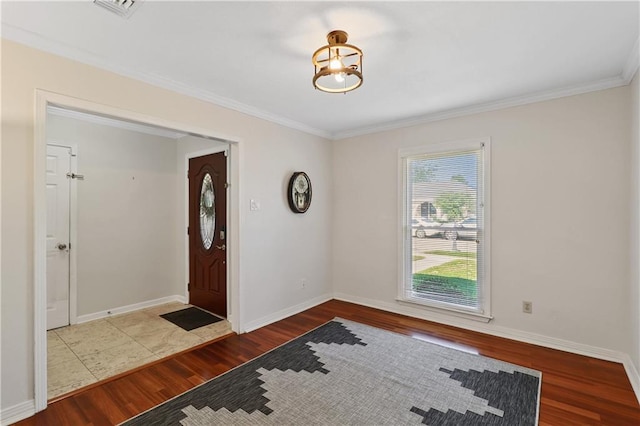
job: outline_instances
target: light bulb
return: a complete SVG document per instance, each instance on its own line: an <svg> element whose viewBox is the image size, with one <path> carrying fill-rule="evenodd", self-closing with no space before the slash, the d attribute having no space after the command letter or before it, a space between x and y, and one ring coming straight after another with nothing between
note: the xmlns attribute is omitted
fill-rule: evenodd
<svg viewBox="0 0 640 426"><path fill-rule="evenodd" d="M329 67L329 69L333 70L337 70L343 68L343 64L342 63L338 57L334 57L334 58L330 60Z"/></svg>
<svg viewBox="0 0 640 426"><path fill-rule="evenodd" d="M338 71L344 69L344 65L340 59L340 55L336 55L330 60L329 65L329 69L334 71ZM346 75L342 72L334 72L333 75L336 81L336 82L340 83L344 82L345 76Z"/></svg>

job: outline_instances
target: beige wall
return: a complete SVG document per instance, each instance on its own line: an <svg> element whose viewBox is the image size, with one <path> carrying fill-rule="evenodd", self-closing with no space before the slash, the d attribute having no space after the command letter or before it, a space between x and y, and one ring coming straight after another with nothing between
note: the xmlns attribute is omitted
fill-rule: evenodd
<svg viewBox="0 0 640 426"><path fill-rule="evenodd" d="M630 339L631 349L630 354L636 369L640 372L640 129L640 85L637 71L630 85L631 96L630 101L631 133L632 150L631 161L631 212L630 239L631 245L630 256L631 274L629 299L632 321L631 335Z"/></svg>
<svg viewBox="0 0 640 426"><path fill-rule="evenodd" d="M339 297L409 314L448 321L452 318L396 303L398 272L398 148L482 137L491 137L492 308L495 319L483 328L491 332L507 332L511 335L528 334L627 353L631 352L629 290L630 144L629 87L621 87L592 93L342 140L334 143L333 162L335 185L334 197L333 282ZM522 313L522 300L532 301L534 314ZM455 319L460 325L479 328L480 324L471 320ZM369 206L363 215L362 206Z"/></svg>
<svg viewBox="0 0 640 426"><path fill-rule="evenodd" d="M331 178L331 144L326 140L95 68L3 40L1 53L2 59L1 236L1 284L1 339L2 411L34 399L33 316L33 236L33 205L34 101L37 88L209 130L213 134L235 135L241 141L243 156L240 161L240 300L244 309L241 314L244 323L256 323L277 313L329 294L332 288L330 280ZM285 196L286 182L292 171L306 170L313 182L313 202L307 214L296 215L289 211ZM248 201L251 197L260 201L263 210L249 213ZM308 278L307 288L300 289L300 278Z"/></svg>

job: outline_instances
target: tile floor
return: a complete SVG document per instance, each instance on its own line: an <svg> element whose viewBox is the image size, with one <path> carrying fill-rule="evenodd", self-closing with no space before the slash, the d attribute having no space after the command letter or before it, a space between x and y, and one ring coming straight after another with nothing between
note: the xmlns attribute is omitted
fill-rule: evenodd
<svg viewBox="0 0 640 426"><path fill-rule="evenodd" d="M222 336L231 332L230 324L226 321L222 321L192 330L187 331L158 316L191 306L175 302L142 310L76 325L69 326L48 331L48 398L50 399L71 391L96 382Z"/></svg>

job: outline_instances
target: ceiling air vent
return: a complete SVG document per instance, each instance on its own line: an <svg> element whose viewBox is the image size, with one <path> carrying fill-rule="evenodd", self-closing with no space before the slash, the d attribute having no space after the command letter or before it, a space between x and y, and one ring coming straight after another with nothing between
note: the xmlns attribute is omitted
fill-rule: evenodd
<svg viewBox="0 0 640 426"><path fill-rule="evenodd" d="M95 4L104 8L124 18L128 18L137 8L142 1L143 0L94 0Z"/></svg>

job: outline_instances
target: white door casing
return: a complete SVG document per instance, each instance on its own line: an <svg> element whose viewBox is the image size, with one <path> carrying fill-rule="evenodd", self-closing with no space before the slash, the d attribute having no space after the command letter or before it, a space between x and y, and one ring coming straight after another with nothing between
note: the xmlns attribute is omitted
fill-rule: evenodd
<svg viewBox="0 0 640 426"><path fill-rule="evenodd" d="M229 255L228 268L233 318L229 317L234 332L245 332L242 304L240 293L240 204L240 178L244 155L244 144L241 138L220 133L208 127L201 127L108 106L57 93L36 89L36 99L34 137L34 176L33 181L34 203L34 262L33 267L34 279L33 305L34 331L34 393L35 413L44 410L47 406L47 361L46 302L46 172L47 124L48 108L52 106L146 124L211 139L223 141L229 144L230 156L229 178L231 183L228 204L228 227ZM74 296L75 290L75 229L72 225L71 232L72 249L71 254L72 273L71 278L71 322L76 317ZM71 181L72 216L76 217L75 184L75 180ZM72 167L76 168L75 157L72 157Z"/></svg>
<svg viewBox="0 0 640 426"><path fill-rule="evenodd" d="M47 330L69 325L69 294L70 272L70 180L66 173L71 173L71 149L66 147L47 145L46 168L46 196L47 200L46 247L47 259L46 263L47 323Z"/></svg>

